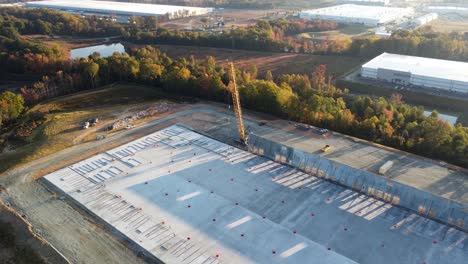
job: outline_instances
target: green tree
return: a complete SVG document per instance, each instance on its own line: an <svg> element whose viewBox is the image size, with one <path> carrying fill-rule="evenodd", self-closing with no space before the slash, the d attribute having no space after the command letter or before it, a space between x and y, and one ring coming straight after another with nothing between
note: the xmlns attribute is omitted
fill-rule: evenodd
<svg viewBox="0 0 468 264"><path fill-rule="evenodd" d="M150 83L158 79L162 76L164 68L162 65L157 64L153 63L151 59L145 59L140 62L140 65L139 78L143 80L143 81L150 82Z"/></svg>
<svg viewBox="0 0 468 264"><path fill-rule="evenodd" d="M96 63L92 61L89 61L85 63L84 70L85 75L87 75L91 83L92 87L92 88L96 87L96 77L98 76L99 70L99 65Z"/></svg>
<svg viewBox="0 0 468 264"><path fill-rule="evenodd" d="M24 100L22 96L18 94L15 94L11 92L8 91L3 93L0 96L0 106L2 106L0 109L0 115L3 122L11 121L14 120L20 116L24 109Z"/></svg>
<svg viewBox="0 0 468 264"><path fill-rule="evenodd" d="M420 145L421 145L421 151L434 155L437 157L442 157L446 154L448 154L450 150L444 148L451 145L451 136L452 128L448 122L440 120L436 111L435 110L432 114L421 123L421 128L422 134L421 136L423 140Z"/></svg>
<svg viewBox="0 0 468 264"><path fill-rule="evenodd" d="M273 81L273 75L271 71L269 70L268 70L265 75L265 80L268 81Z"/></svg>

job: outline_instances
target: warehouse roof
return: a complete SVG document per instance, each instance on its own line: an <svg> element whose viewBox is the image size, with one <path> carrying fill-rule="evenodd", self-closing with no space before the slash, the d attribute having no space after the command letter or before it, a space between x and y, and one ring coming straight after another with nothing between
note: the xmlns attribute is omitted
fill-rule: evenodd
<svg viewBox="0 0 468 264"><path fill-rule="evenodd" d="M166 5L146 4L122 2L102 1L80 0L81 1L71 0L52 0L48 1L27 2L27 6L38 7L48 7L64 9L72 9L81 10L86 9L86 11L94 11L98 12L100 11L125 13L142 14L163 15L168 13L172 13L185 10L193 11L207 9L206 8L183 6Z"/></svg>
<svg viewBox="0 0 468 264"><path fill-rule="evenodd" d="M426 76L443 79L448 79L456 81L468 82L468 63L462 62L428 58L394 54L384 53L363 65L363 67L376 69L381 68L398 71L409 72L415 75Z"/></svg>
<svg viewBox="0 0 468 264"><path fill-rule="evenodd" d="M310 10L306 10L302 12L304 14L333 16L366 19L373 19L381 21L387 21L395 19L412 13L415 11L411 8L398 8L392 7L372 6L360 5L348 4L340 5L317 9Z"/></svg>
<svg viewBox="0 0 468 264"><path fill-rule="evenodd" d="M388 3L391 1L389 0L340 0L336 2L354 2L371 3Z"/></svg>
<svg viewBox="0 0 468 264"><path fill-rule="evenodd" d="M444 11L449 12L447 11L460 12L468 12L468 7L454 6L430 6L426 8L427 10L436 11Z"/></svg>
<svg viewBox="0 0 468 264"><path fill-rule="evenodd" d="M468 256L466 233L409 211L315 176L222 143L179 125L174 125L45 176L45 180L57 187L89 212L106 222L137 245L165 263L207 263L216 264L239 263L313 263L316 258L322 264L352 263L378 263L380 259L385 259L385 263L465 263Z"/></svg>

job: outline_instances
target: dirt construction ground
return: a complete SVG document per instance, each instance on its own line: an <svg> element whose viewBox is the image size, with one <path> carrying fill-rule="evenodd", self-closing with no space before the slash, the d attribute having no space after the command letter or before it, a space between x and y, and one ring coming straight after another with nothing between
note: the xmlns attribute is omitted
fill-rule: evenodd
<svg viewBox="0 0 468 264"><path fill-rule="evenodd" d="M271 19L283 17L289 12L277 9L275 10L254 10L232 9L224 9L222 10L217 10L214 12L207 15L171 20L161 23L162 27L174 29L188 29L186 28L197 29L202 28L205 26L211 26L217 22L223 21L225 24L223 28L228 29L232 27L246 27L254 25L258 22L259 19Z"/></svg>
<svg viewBox="0 0 468 264"><path fill-rule="evenodd" d="M193 128L199 132L229 144L233 144L237 136L235 120L231 111L224 105L212 103L186 104L182 103L175 103L169 111L148 118L134 128L107 134L106 138L99 140L89 140L82 143L78 142L74 145L56 152L14 167L0 176L0 184L6 187L6 191L0 195L1 200L15 209L28 221L32 224L34 231L52 244L72 263L144 263L143 259L137 256L139 251L134 249L120 237L101 226L91 216L80 210L70 202L47 189L39 178L58 169L157 131L170 125L178 123L182 123ZM294 131L294 126L283 120L275 120L270 117L246 112L245 116L247 128L257 132L266 131L273 138L286 141L284 130ZM457 174L453 172L443 178L447 181L461 180L461 184L455 184L457 190L444 189L439 195L446 196L456 192L459 196L449 198L462 200L466 199L465 189L459 187L464 185L466 174ZM305 138L317 138L312 142L318 142L317 146L310 146L316 150L321 148L322 139L315 135L309 135ZM421 162L425 168L432 169L430 163L421 159L415 159L411 162ZM265 126L257 125L260 120L266 121L269 125ZM432 171L450 171L437 165L438 169ZM296 133L294 141L299 143L300 135ZM336 140L346 141L342 137ZM354 147L349 146L347 152ZM118 114L114 119L119 119ZM374 150L371 146L369 151ZM128 112L124 115L132 114Z"/></svg>
<svg viewBox="0 0 468 264"><path fill-rule="evenodd" d="M199 105L179 105L170 116L157 116L146 124L130 130L124 130L99 141L93 141L68 148L53 154L25 164L11 170L0 176L0 184L7 187L7 191L1 196L2 200L13 207L31 223L36 233L43 237L53 245L73 263L144 263L129 247L114 235L106 231L89 216L81 212L71 204L62 201L59 197L48 190L37 178L60 168L135 139L156 131L170 124L180 122L198 129L203 132L208 132L218 123L224 123L226 130L218 130L217 135L225 139L236 136L233 118L227 124L225 119L218 119L215 112L224 110L224 108L206 108Z"/></svg>
<svg viewBox="0 0 468 264"><path fill-rule="evenodd" d="M202 110L199 105L179 104L169 113L157 115L145 120L147 123L129 130L122 130L99 141L91 140L84 143L74 142L78 144L55 153L20 165L0 175L0 185L6 187L6 191L0 194L0 198L4 203L13 208L27 221L32 224L34 231L53 245L72 263L145 263L142 259L138 257L136 251L131 249L131 246L98 224L88 215L82 212L72 204L62 201L61 197L49 190L37 179L48 173L70 164L156 131L171 124L181 122L206 132L217 123L223 123L226 119L216 119L211 112L221 111L225 108ZM125 116L132 114L117 107L115 111L120 111ZM228 129L228 136L235 136L233 127ZM68 132L63 131L59 134L71 133L75 136L76 131ZM225 125L233 126L235 122L231 122ZM120 115L114 115L114 120L118 119ZM223 135L226 131L222 131L219 135ZM83 134L90 133L83 130Z"/></svg>
<svg viewBox="0 0 468 264"><path fill-rule="evenodd" d="M62 202L59 198L48 191L36 178L48 172L75 161L80 160L93 154L142 136L148 133L156 131L160 121L156 120L133 130L124 130L123 132L99 141L87 143L66 149L57 153L31 162L5 173L1 178L0 183L7 187L7 191L1 198L20 212L33 226L36 232L54 245L73 263L143 263L134 252L113 235L103 230L86 215L82 214L70 204Z"/></svg>
<svg viewBox="0 0 468 264"><path fill-rule="evenodd" d="M183 57L187 58L192 55L198 59L204 59L208 56L214 56L217 62L222 64L232 60L238 68L246 70L251 70L252 65L258 66L258 72L261 77L269 70L275 75L282 74L311 74L318 65L323 64L327 65L327 70L335 79L364 62L358 58L343 56L299 54L263 52L236 50L216 48L179 46L158 45L157 48L166 53L171 57L176 58Z"/></svg>

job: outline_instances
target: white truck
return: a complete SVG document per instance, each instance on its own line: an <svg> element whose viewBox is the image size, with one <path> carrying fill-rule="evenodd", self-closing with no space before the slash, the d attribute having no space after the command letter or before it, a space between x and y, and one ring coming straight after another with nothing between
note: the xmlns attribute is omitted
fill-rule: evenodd
<svg viewBox="0 0 468 264"><path fill-rule="evenodd" d="M394 164L394 162L392 161L388 161L382 165L379 169L378 173L381 175L384 175Z"/></svg>

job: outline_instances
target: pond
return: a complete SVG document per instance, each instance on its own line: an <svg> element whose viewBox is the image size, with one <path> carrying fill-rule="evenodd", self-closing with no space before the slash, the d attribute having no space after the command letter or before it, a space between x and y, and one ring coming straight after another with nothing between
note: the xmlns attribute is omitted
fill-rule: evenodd
<svg viewBox="0 0 468 264"><path fill-rule="evenodd" d="M82 58L87 57L93 53L96 52L100 53L101 57L106 57L110 56L115 52L123 53L125 50L124 46L120 43L115 43L111 44L107 44L92 46L81 48L73 49L69 52L71 53L70 58L73 59Z"/></svg>
<svg viewBox="0 0 468 264"><path fill-rule="evenodd" d="M451 124L454 125L455 125L458 118L458 116L456 116L449 114L445 113L445 114L438 111L439 120L440 119L446 121ZM432 111L431 109L427 109L424 111L424 115L427 116L431 115Z"/></svg>

